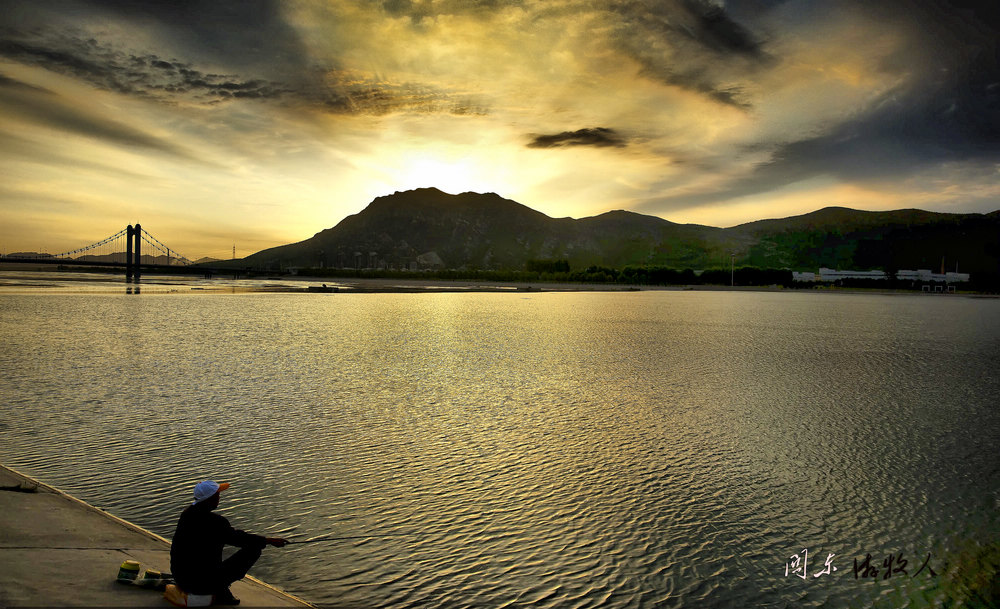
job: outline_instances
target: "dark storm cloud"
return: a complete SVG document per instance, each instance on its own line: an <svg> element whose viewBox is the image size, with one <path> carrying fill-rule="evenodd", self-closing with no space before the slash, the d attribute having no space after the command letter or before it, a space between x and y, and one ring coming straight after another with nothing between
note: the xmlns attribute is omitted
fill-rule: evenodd
<svg viewBox="0 0 1000 609"><path fill-rule="evenodd" d="M102 89L127 95L171 101L182 97L190 101L210 103L237 98L276 99L293 92L290 85L260 75L279 74L283 80L300 81L304 54L294 32L280 20L275 3L256 0L239 3L213 2L138 2L107 0L56 0L50 3L23 3L17 11L0 14L0 57L76 78ZM86 29L88 24L100 29L104 23L127 23L152 35L171 54L175 51L186 57L183 61L147 50L126 49ZM197 67L197 61L224 66L233 70L223 74L205 71ZM65 23L66 14L79 18Z"/></svg>
<svg viewBox="0 0 1000 609"><path fill-rule="evenodd" d="M786 146L776 154L774 164L806 168L819 168L828 159L835 171L847 177L864 177L879 172L879 165L897 172L918 168L921 164L976 159L1000 159L1000 3L943 2L917 2L878 7L881 13L903 21L913 33L910 42L885 62L887 71L911 72L914 76L907 83L883 95L854 120L841 125L825 135Z"/></svg>
<svg viewBox="0 0 1000 609"><path fill-rule="evenodd" d="M86 39L66 34L58 34L48 39L29 42L8 40L0 41L0 57L28 65L33 65L82 80L98 88L128 95L165 99L180 95L189 95L203 101L218 101L231 98L277 98L291 91L279 83L254 79L246 80L230 75L206 74L185 63L165 61L153 55L138 55L117 51L90 38Z"/></svg>
<svg viewBox="0 0 1000 609"><path fill-rule="evenodd" d="M70 76L107 91L169 103L178 102L214 104L238 99L276 101L292 107L305 107L336 114L382 114L400 110L460 114L483 113L482 104L456 97L449 92L407 83L393 83L342 71L334 65L309 65L297 35L281 18L277 3L258 0L251 2L135 2L112 0L56 1L41 8L32 3L25 6L23 19L0 14L0 58ZM130 49L85 29L86 24L103 18L136 25L159 43L155 49ZM81 15L80 21L58 27L60 10ZM202 69L200 65L224 66L224 73Z"/></svg>
<svg viewBox="0 0 1000 609"><path fill-rule="evenodd" d="M640 65L645 76L707 97L719 103L743 109L751 108L751 104L740 81L756 70L772 64L774 60L764 49L757 37L746 27L732 18L723 8L703 0L676 0L664 2L649 2L634 0L613 4L611 9L616 18L618 30L615 39L617 47Z"/></svg>
<svg viewBox="0 0 1000 609"><path fill-rule="evenodd" d="M626 142L614 129L600 127L598 128L587 128L574 131L567 131L556 134L544 135L533 135L531 142L526 145L530 148L552 148L572 146L617 147L626 147Z"/></svg>
<svg viewBox="0 0 1000 609"><path fill-rule="evenodd" d="M879 182L910 178L928 169L947 163L1000 163L1000 3L911 1L879 4L863 8L875 19L892 21L898 30L909 35L907 42L881 63L885 74L910 77L904 83L878 97L850 118L814 136L771 146L771 160L756 166L750 174L720 189L689 195L659 197L643 203L641 210L681 209L766 192L817 176L831 176L846 182ZM752 148L768 149L764 144Z"/></svg>
<svg viewBox="0 0 1000 609"><path fill-rule="evenodd" d="M55 12L74 12L98 20L125 21L152 34L165 45L185 52L185 58L195 63L211 61L213 65L221 65L231 72L257 74L266 79L288 78L304 71L307 57L305 47L294 28L288 25L282 14L282 3L278 0L142 0L53 0L44 4Z"/></svg>
<svg viewBox="0 0 1000 609"><path fill-rule="evenodd" d="M74 77L101 89L132 96L167 102L184 100L212 104L238 99L263 100L283 100L293 105L302 104L336 114L380 114L403 109L419 112L481 113L468 103L453 99L445 93L414 85L393 84L350 76L338 77L336 72L327 72L325 82L304 82L301 78L296 85L254 78L246 79L236 75L204 73L188 63L175 60L168 61L151 54L143 55L119 52L92 39L60 33L49 39L30 43L0 40L0 57Z"/></svg>
<svg viewBox="0 0 1000 609"><path fill-rule="evenodd" d="M723 7L704 0L684 0L681 4L690 21L690 25L682 25L680 30L703 45L720 54L736 54L760 59L764 56L764 52L753 34L745 27L731 18Z"/></svg>
<svg viewBox="0 0 1000 609"><path fill-rule="evenodd" d="M849 3L859 11L867 11L874 20L891 22L907 41L892 55L884 59L881 69L887 74L907 77L906 82L878 99L855 119L814 142L816 148L845 152L834 157L843 160L868 146L880 149L880 144L896 147L905 166L919 159L936 162L1000 155L1000 2L910 0L884 3ZM888 157L885 162L894 165L894 159Z"/></svg>

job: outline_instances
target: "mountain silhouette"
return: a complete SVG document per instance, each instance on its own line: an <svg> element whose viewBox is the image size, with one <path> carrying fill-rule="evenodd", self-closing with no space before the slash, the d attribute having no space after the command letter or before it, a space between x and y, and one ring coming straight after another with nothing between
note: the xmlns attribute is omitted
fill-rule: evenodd
<svg viewBox="0 0 1000 609"><path fill-rule="evenodd" d="M1000 254L1000 211L987 214L945 214L912 209L884 212L867 212L832 206L800 216L757 221L729 228L673 223L661 218L620 210L580 219L554 218L493 193L448 194L432 187L379 196L362 211L304 241L264 250L243 259L246 266L265 268L310 267L420 269L524 269L529 260L567 260L574 270L594 266L620 268L631 265L660 266L681 269L728 268L733 261L742 266L812 270L822 266L834 268L930 268L938 271L943 259L950 271L958 264L963 272L996 272Z"/></svg>

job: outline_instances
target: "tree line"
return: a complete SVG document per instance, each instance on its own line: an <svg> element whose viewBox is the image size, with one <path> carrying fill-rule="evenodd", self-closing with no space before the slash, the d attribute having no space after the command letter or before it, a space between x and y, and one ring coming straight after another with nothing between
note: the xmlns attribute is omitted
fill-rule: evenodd
<svg viewBox="0 0 1000 609"><path fill-rule="evenodd" d="M366 269L344 269L316 268L300 269L298 274L311 276L350 278L430 279L446 281L473 281L523 283L537 282L566 283L613 284L637 286L736 286L753 287L774 286L801 289L832 285L826 282L811 282L793 281L791 270L746 266L726 269L718 268L699 271L659 266L626 266L622 268L594 265L578 270L572 270L567 260L528 260L523 270L449 269L417 271ZM833 283L833 287L908 290L921 290L923 283L916 281L857 279L842 279ZM1000 274L981 274L973 275L971 283L960 285L958 289L990 293L1000 292Z"/></svg>
<svg viewBox="0 0 1000 609"><path fill-rule="evenodd" d="M494 282L520 282L585 283L635 285L723 285L752 286L792 286L792 275L790 270L745 267L730 269L714 269L697 272L691 269L678 270L673 268L654 266L627 266L620 269L604 266L593 265L581 270L571 270L568 260L528 260L523 270L456 269L416 271L368 269L341 269L319 268L299 269L299 275L350 278L390 278L487 281Z"/></svg>

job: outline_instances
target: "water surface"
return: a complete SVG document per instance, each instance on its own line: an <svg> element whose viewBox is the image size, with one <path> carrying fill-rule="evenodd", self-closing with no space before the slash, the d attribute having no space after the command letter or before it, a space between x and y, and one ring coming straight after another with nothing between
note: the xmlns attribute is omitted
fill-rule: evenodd
<svg viewBox="0 0 1000 609"><path fill-rule="evenodd" d="M1000 301L948 296L717 292L476 294L1 294L0 460L169 538L195 482L208 477L233 483L220 508L238 528L302 539L323 535L360 538L268 550L251 573L321 605L352 607L778 607L946 605L962 595L944 574L984 544L1000 542L999 411ZM855 579L854 559L881 563L891 553L908 559L907 574ZM785 574L786 562L808 549L807 579ZM831 552L834 571L814 578Z"/></svg>

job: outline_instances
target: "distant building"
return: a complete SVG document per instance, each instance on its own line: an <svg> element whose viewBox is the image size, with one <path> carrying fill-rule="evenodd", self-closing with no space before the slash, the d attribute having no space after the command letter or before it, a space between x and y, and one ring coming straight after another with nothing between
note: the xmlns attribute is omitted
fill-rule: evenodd
<svg viewBox="0 0 1000 609"><path fill-rule="evenodd" d="M824 267L819 269L818 275L812 272L792 272L793 281L810 282L818 281L833 282L843 279L854 279L887 280L887 274L883 271L877 270L865 271L828 269ZM895 276L898 281L913 281L929 283L945 283L949 284L966 282L970 281L970 274L957 272L935 273L927 269L917 270L899 270Z"/></svg>
<svg viewBox="0 0 1000 609"><path fill-rule="evenodd" d="M882 280L888 279L885 272L876 270L870 271L840 270L830 269L825 267L819 269L820 280L832 282L842 279L859 279Z"/></svg>
<svg viewBox="0 0 1000 609"><path fill-rule="evenodd" d="M921 269L917 270L901 270L896 273L896 278L900 280L930 282L958 283L970 281L970 274L966 273L949 272L945 273L934 273L928 269Z"/></svg>

